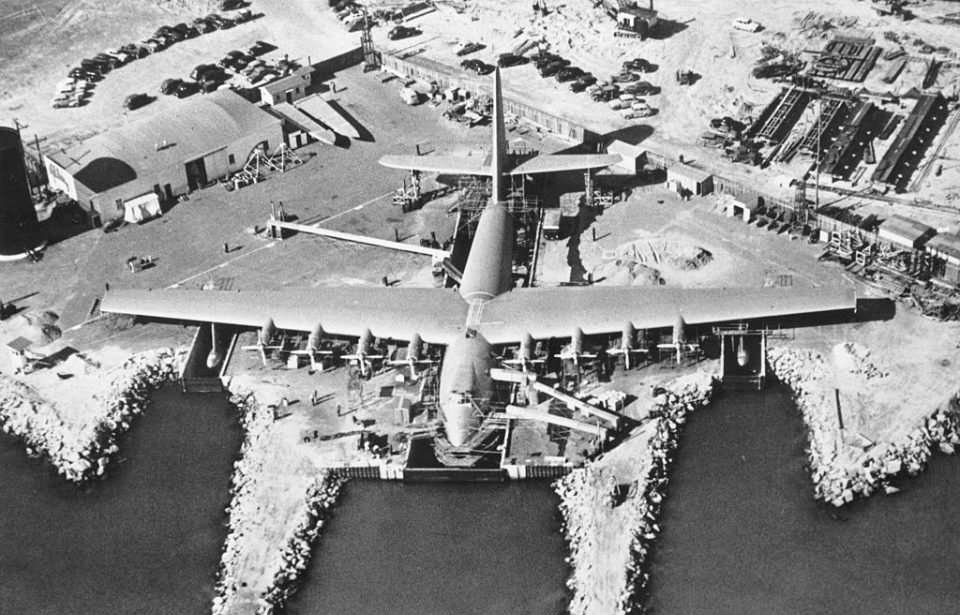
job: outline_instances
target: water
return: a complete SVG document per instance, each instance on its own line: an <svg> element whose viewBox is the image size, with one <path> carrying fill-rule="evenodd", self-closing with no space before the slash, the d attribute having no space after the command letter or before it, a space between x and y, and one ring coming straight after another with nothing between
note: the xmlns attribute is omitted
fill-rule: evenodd
<svg viewBox="0 0 960 615"><path fill-rule="evenodd" d="M569 572L564 559L568 553L560 529L558 498L546 482L502 483L397 483L354 481L348 484L334 515L322 531L300 589L287 608L288 615L306 615L316 613L377 613L429 615L507 614L560 615L569 603L564 584Z"/></svg>
<svg viewBox="0 0 960 615"><path fill-rule="evenodd" d="M224 507L229 503L229 482L241 439L236 413L222 396L183 395L173 386L156 392L145 416L136 420L133 429L119 442L121 463L112 465L108 480L80 489L61 480L48 463L27 458L22 445L9 436L0 435L0 613L100 615L134 613L140 615L209 614L221 548L226 535Z"/></svg>
<svg viewBox="0 0 960 615"><path fill-rule="evenodd" d="M877 613L952 614L960 613L960 458L937 456L921 477L900 482L903 493L887 497L879 495L838 511L815 503L804 463L805 434L800 416L783 387L761 393L734 393L693 415L681 441L662 514L662 535L654 552L650 607L660 615L787 614L794 615L836 613L873 615Z"/></svg>

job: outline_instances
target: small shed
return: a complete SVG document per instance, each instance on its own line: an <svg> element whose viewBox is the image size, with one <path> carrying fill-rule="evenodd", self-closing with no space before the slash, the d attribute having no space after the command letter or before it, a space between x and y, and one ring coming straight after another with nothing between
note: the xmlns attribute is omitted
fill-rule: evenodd
<svg viewBox="0 0 960 615"><path fill-rule="evenodd" d="M940 234L930 239L926 244L925 249L931 256L935 263L934 269L937 275L947 281L954 284L960 284L960 236L952 234Z"/></svg>
<svg viewBox="0 0 960 615"><path fill-rule="evenodd" d="M725 209L727 217L733 217L737 216L742 217L743 221L749 223L753 218L760 205L760 197L755 196L746 196L739 199L728 197L725 203Z"/></svg>
<svg viewBox="0 0 960 615"><path fill-rule="evenodd" d="M260 87L262 101L271 106L284 102L290 104L307 96L307 88L312 84L313 68L308 66L298 69L289 75L271 82Z"/></svg>
<svg viewBox="0 0 960 615"><path fill-rule="evenodd" d="M706 170L683 163L679 163L671 166L667 170L667 178L668 184L674 186L679 192L688 192L700 196L708 194L713 191L713 175Z"/></svg>
<svg viewBox="0 0 960 615"><path fill-rule="evenodd" d="M878 236L881 241L898 248L911 250L920 249L938 232L934 228L901 215L895 214L883 221L879 228Z"/></svg>
<svg viewBox="0 0 960 615"><path fill-rule="evenodd" d="M619 154L621 158L620 162L608 168L613 172L620 174L626 174L635 175L642 170L645 161L646 153L644 149L634 145L618 140L614 140L607 148L607 153L612 154Z"/></svg>
<svg viewBox="0 0 960 615"><path fill-rule="evenodd" d="M28 362L26 355L27 351L32 344L31 341L23 337L18 337L7 344L10 355L10 360L14 375L18 374L25 370Z"/></svg>

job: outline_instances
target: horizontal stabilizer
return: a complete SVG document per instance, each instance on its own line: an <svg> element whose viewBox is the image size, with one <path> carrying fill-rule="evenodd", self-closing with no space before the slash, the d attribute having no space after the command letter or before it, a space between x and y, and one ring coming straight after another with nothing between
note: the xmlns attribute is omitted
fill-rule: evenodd
<svg viewBox="0 0 960 615"><path fill-rule="evenodd" d="M526 175L570 171L583 170L606 167L621 162L621 156L617 154L571 154L569 155L540 155L521 164L510 171L510 175Z"/></svg>
<svg viewBox="0 0 960 615"><path fill-rule="evenodd" d="M382 157L379 162L383 166L391 168L448 174L469 175L490 175L492 171L490 166L486 163L485 157L477 156L456 156L436 155L422 156L400 155L388 155Z"/></svg>

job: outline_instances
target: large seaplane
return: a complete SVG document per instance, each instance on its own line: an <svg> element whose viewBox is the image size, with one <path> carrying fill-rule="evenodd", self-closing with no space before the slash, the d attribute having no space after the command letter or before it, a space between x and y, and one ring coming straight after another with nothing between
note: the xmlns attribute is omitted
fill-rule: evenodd
<svg viewBox="0 0 960 615"><path fill-rule="evenodd" d="M379 162L390 168L485 176L492 178L491 198L482 212L458 288L346 287L247 291L143 290L110 289L103 298L101 311L163 319L259 328L264 345L275 329L310 332L308 348L318 349L324 336L359 340L353 358L362 364L374 356L376 338L408 342L413 362L423 356L423 344L445 346L439 377L439 409L445 438L452 447L464 447L477 434L485 417L491 413L499 395L490 371L501 363L498 350L512 345L520 348L517 359L524 368L538 360L534 355L535 340L569 339L574 358L582 357L583 336L622 336L619 352L629 356L637 346L637 331L706 324L845 310L852 311L857 303L852 288L778 288L565 287L515 288L513 281L514 220L505 203L505 186L509 176L600 168L618 162L618 155L540 155L511 168L507 153L499 69L494 73L492 149L488 157L418 156L386 156Z"/></svg>

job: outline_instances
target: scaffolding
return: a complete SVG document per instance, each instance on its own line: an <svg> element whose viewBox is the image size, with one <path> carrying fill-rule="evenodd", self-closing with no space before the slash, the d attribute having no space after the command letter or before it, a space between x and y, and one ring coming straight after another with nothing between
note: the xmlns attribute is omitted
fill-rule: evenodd
<svg viewBox="0 0 960 615"><path fill-rule="evenodd" d="M363 8L363 28L361 34L361 47L365 72L376 70L379 66L378 56L375 49L372 37L371 30L372 24L367 9Z"/></svg>

